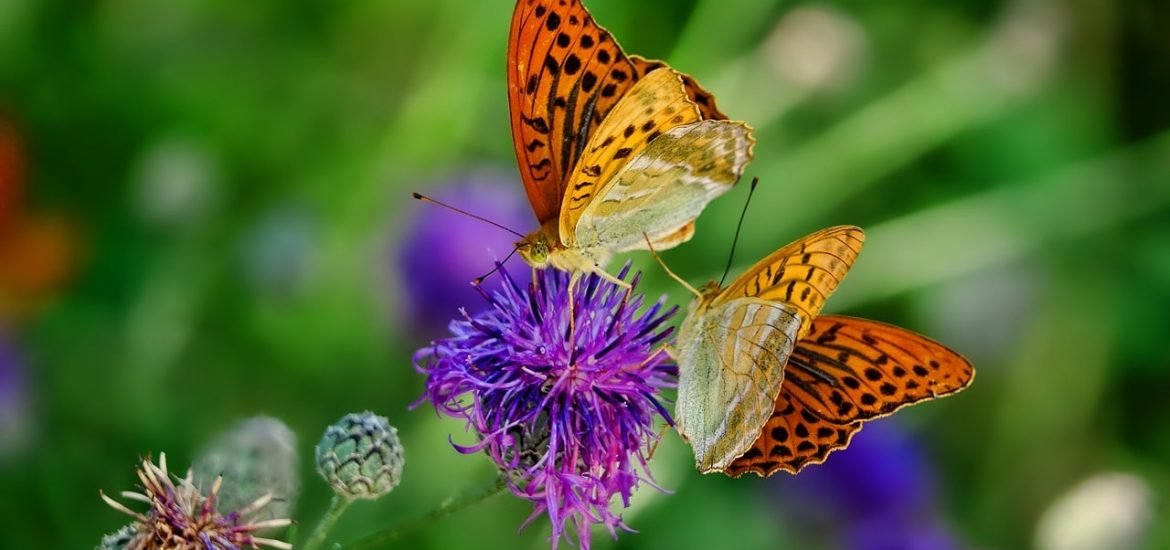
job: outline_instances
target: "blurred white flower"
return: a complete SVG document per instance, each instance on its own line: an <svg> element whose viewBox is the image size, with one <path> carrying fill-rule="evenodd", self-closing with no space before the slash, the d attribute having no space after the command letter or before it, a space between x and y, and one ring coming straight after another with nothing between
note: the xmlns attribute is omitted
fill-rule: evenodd
<svg viewBox="0 0 1170 550"><path fill-rule="evenodd" d="M1047 83L1058 65L1069 30L1069 16L1063 3L1052 0L1017 0L1008 4L984 47L979 60L988 79L986 83L996 86L1004 93L1024 95L1035 91Z"/></svg>
<svg viewBox="0 0 1170 550"><path fill-rule="evenodd" d="M1126 550L1140 547L1144 535L1151 521L1153 492L1146 481L1133 475L1115 472L1105 472L1093 476L1074 487L1054 502L1040 519L1036 534L1036 548L1043 550Z"/></svg>
<svg viewBox="0 0 1170 550"><path fill-rule="evenodd" d="M137 169L135 203L140 216L148 223L161 227L174 228L188 227L205 219L215 205L220 182L219 169L208 151L196 143L185 139L172 137L156 142L145 152Z"/></svg>
<svg viewBox="0 0 1170 550"><path fill-rule="evenodd" d="M788 85L799 87L806 92L833 91L849 83L859 71L866 56L866 35L860 25L847 15L831 7L823 5L806 5L791 11L779 22L762 46L762 53L769 68Z"/></svg>

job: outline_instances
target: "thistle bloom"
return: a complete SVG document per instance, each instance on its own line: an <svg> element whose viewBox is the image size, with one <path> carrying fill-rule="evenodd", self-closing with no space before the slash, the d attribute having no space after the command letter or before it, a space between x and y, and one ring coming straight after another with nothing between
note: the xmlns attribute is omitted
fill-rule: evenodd
<svg viewBox="0 0 1170 550"><path fill-rule="evenodd" d="M535 511L525 524L546 512L552 524L552 547L556 546L571 525L582 548L589 548L591 524L600 523L616 538L617 529L631 530L609 508L614 496L619 495L624 508L641 480L654 485L647 466L646 448L656 437L653 425L655 413L670 421L659 395L661 388L673 387L678 373L660 347L674 330L665 323L677 308L665 309L662 299L638 316L642 297L592 275L579 279L570 291L570 276L554 269L541 270L525 290L502 269L499 291L480 291L491 307L476 315L467 315L450 323L451 336L437 341L415 354L415 367L427 376L424 400L431 400L439 413L465 420L481 439L476 445L454 447L465 454L485 451L506 475L510 492L534 503ZM624 279L629 269L628 264L618 276Z"/></svg>
<svg viewBox="0 0 1170 550"><path fill-rule="evenodd" d="M102 498L112 507L133 517L135 521L130 528L119 531L118 535L132 535L125 547L129 550L171 549L182 550L230 550L265 547L291 549L291 545L277 540L253 536L255 532L266 529L284 527L292 524L290 519L273 519L253 522L253 517L273 499L269 494L258 499L238 511L222 514L217 510L218 498L223 478L217 478L205 497L196 485L191 471L176 484L167 470L165 454L160 454L158 466L146 458L137 473L143 485L143 493L123 492L122 497L146 503L150 508L145 513L136 512L102 493Z"/></svg>

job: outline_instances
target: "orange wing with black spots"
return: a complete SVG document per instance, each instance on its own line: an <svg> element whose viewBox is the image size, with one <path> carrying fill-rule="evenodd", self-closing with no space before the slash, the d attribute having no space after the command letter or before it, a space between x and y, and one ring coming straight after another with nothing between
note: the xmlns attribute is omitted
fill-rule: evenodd
<svg viewBox="0 0 1170 550"><path fill-rule="evenodd" d="M746 473L753 473L762 477L768 477L779 470L795 474L806 466L822 463L833 450L846 447L855 433L861 429L862 422L836 423L816 415L782 391L777 400L773 414L766 423L758 438L745 454L733 461L724 471L728 476L739 477Z"/></svg>
<svg viewBox="0 0 1170 550"><path fill-rule="evenodd" d="M521 174L529 200L541 225L558 216L567 184L592 133L636 81L663 63L628 57L608 32L597 24L579 0L518 0L513 15L508 50L507 72L508 94L514 145ZM705 116L722 118L710 94L703 90L687 75L683 80L689 94L699 105Z"/></svg>
<svg viewBox="0 0 1170 550"><path fill-rule="evenodd" d="M736 477L748 472L766 476L781 470L796 474L805 466L823 462L830 452L847 446L853 433L860 429L864 421L887 415L905 406L958 392L970 384L975 372L969 361L943 345L911 331L875 321L841 316L822 316L815 320L806 337L797 343L785 368L785 378L773 413L752 448L728 467L725 472Z"/></svg>
<svg viewBox="0 0 1170 550"><path fill-rule="evenodd" d="M871 419L889 414L904 406L954 393L968 386L974 377L973 365L962 356L939 343L911 331L876 321L842 316L822 316L816 320L807 337L798 343L789 359L784 389L796 401L823 417L838 422Z"/></svg>

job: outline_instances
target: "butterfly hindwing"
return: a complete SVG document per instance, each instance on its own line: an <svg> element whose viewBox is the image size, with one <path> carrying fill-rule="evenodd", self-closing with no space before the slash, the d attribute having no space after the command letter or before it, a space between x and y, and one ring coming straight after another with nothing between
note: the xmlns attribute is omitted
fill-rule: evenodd
<svg viewBox="0 0 1170 550"><path fill-rule="evenodd" d="M779 470L795 474L806 466L823 462L832 451L846 447L855 433L862 428L861 422L835 423L816 415L782 391L775 403L773 412L746 453L732 461L724 472L732 477L739 477L746 473L752 473L766 478Z"/></svg>
<svg viewBox="0 0 1170 550"><path fill-rule="evenodd" d="M579 165L572 173L563 199L560 217L560 235L564 244L573 245L574 227L581 215L594 200L599 189L606 187L617 173L651 146L652 142L674 127L701 120L699 111L687 95L678 73L667 67L655 71L638 81L616 105L593 134L581 157Z"/></svg>
<svg viewBox="0 0 1170 550"><path fill-rule="evenodd" d="M806 466L823 462L830 452L847 446L853 433L860 429L864 421L887 415L902 407L954 393L968 386L974 375L973 367L965 358L933 340L904 329L875 321L850 317L829 315L817 318L806 337L797 343L788 360L784 380L772 414L749 450L732 462L725 472L734 477L750 472L766 477L778 471L797 473Z"/></svg>
<svg viewBox="0 0 1170 550"><path fill-rule="evenodd" d="M883 416L907 405L957 392L970 384L974 374L973 366L962 356L939 343L908 330L875 321L842 316L823 316L816 319L807 337L799 342L789 360L783 391L791 395L793 399L823 417L838 422L847 422Z"/></svg>
<svg viewBox="0 0 1170 550"><path fill-rule="evenodd" d="M602 247L614 252L645 249L647 236L656 250L668 249L684 241L676 238L681 228L692 224L710 202L733 187L751 159L754 140L746 123L719 120L698 120L678 112L676 107L685 96L676 96L675 101L656 111L665 124L656 124L652 118L637 128L638 112L628 121L621 116L628 105L639 111L644 109L632 100L644 85L672 72L668 69L661 69L640 82L614 111L595 137L600 144L615 141L621 146L619 153L634 151L626 163L610 162L614 169L600 178L571 186L561 217L561 235L564 242L583 248ZM604 161L592 165L588 153L582 168L605 166ZM612 140L609 135L632 136L633 140ZM682 94L677 80L670 87L675 94ZM684 101L690 108L689 116L696 113L690 99ZM608 134L610 120L617 122Z"/></svg>
<svg viewBox="0 0 1170 550"><path fill-rule="evenodd" d="M728 118L718 108L714 97L711 93L702 88L694 78L686 74L680 74L685 91L698 109L703 120L724 120ZM658 60L651 60L635 55L628 58L634 66L637 74L645 75L657 69L668 66L663 62Z"/></svg>

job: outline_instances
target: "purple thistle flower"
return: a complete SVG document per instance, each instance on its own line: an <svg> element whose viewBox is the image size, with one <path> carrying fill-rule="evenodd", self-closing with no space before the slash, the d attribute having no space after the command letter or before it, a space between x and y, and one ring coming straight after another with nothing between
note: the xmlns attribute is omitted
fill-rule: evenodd
<svg viewBox="0 0 1170 550"><path fill-rule="evenodd" d="M396 251L397 279L401 281L403 311L414 333L429 339L443 334L448 322L462 308L482 303L470 282L483 275L511 252L518 237L474 219L431 204L415 204L413 215ZM522 232L535 226L535 219L526 204L520 183L514 179L487 173L473 173L460 176L434 188L432 196L436 199ZM526 271L520 276L521 284L527 284L530 274ZM498 279L494 277L483 284L494 289Z"/></svg>
<svg viewBox="0 0 1170 550"><path fill-rule="evenodd" d="M658 392L676 384L677 370L661 347L674 330L665 323L678 308L665 309L665 297L638 316L643 297L592 275L582 277L572 290L573 327L570 331L570 274L545 268L525 290L502 269L500 287L496 292L480 291L490 306L483 312L450 322L451 337L438 340L415 354L416 369L427 376L425 393L419 402L430 399L439 413L463 420L480 435L478 444L454 447L464 454L485 451L506 475L511 493L533 502L535 509L525 525L546 512L552 525L553 549L571 525L582 548L589 548L591 524L603 524L616 539L617 529L630 530L609 508L614 496L619 494L624 508L641 480L655 486L647 466L646 448L656 437L653 422L656 413L671 422ZM629 271L628 263L618 276L623 279Z"/></svg>

